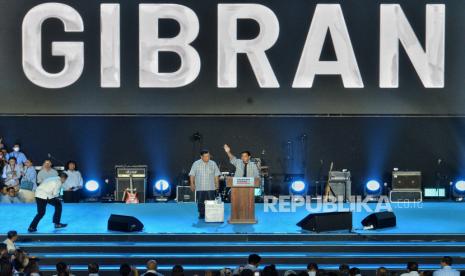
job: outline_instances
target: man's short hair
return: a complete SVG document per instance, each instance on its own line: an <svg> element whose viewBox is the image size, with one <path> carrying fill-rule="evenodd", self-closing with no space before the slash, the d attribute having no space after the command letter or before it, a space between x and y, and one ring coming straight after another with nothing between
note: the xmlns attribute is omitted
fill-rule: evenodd
<svg viewBox="0 0 465 276"><path fill-rule="evenodd" d="M315 263L309 263L307 266L307 270L313 270L317 271L318 269L318 265Z"/></svg>
<svg viewBox="0 0 465 276"><path fill-rule="evenodd" d="M249 156L251 156L251 152L247 150L243 151L240 153L241 155L245 153L246 154Z"/></svg>
<svg viewBox="0 0 465 276"><path fill-rule="evenodd" d="M66 263L62 262L58 262L56 265L56 269L58 273L62 273L67 271L68 267Z"/></svg>
<svg viewBox="0 0 465 276"><path fill-rule="evenodd" d="M10 239L11 239L17 236L18 235L17 232L18 231L12 230L7 233L7 238Z"/></svg>
<svg viewBox="0 0 465 276"><path fill-rule="evenodd" d="M418 271L418 264L415 262L408 262L407 265L407 269L410 271Z"/></svg>
<svg viewBox="0 0 465 276"><path fill-rule="evenodd" d="M130 275L130 274L132 270L131 266L127 263L123 263L123 265L122 263L119 270L119 274L123 276L127 276Z"/></svg>
<svg viewBox="0 0 465 276"><path fill-rule="evenodd" d="M257 254L250 254L248 258L248 263L251 264L256 264L260 263L261 259L261 257Z"/></svg>
<svg viewBox="0 0 465 276"><path fill-rule="evenodd" d="M64 172L60 172L59 175L60 178L64 178L67 179L68 177L68 175Z"/></svg>
<svg viewBox="0 0 465 276"><path fill-rule="evenodd" d="M13 156L14 157L10 157L8 160L8 161L13 160L17 161L17 158Z"/></svg>
<svg viewBox="0 0 465 276"><path fill-rule="evenodd" d="M452 257L448 256L444 256L441 260L441 262L446 264L447 266L451 266L453 264L453 260Z"/></svg>
<svg viewBox="0 0 465 276"><path fill-rule="evenodd" d="M98 273L99 271L99 265L96 263L92 263L88 264L88 272L91 273Z"/></svg>
<svg viewBox="0 0 465 276"><path fill-rule="evenodd" d="M209 154L210 153L209 150L205 149L204 149L200 151L200 156L203 156L205 154Z"/></svg>
<svg viewBox="0 0 465 276"><path fill-rule="evenodd" d="M379 267L376 272L376 276L388 276L389 274L389 270L388 272L387 268L383 267Z"/></svg>

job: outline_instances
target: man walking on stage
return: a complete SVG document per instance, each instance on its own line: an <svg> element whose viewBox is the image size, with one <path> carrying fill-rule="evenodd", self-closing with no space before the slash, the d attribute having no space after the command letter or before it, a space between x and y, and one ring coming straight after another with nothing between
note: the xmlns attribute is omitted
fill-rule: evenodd
<svg viewBox="0 0 465 276"><path fill-rule="evenodd" d="M214 161L210 160L210 154L208 150L202 150L200 153L200 159L194 162L191 169L189 173L191 190L196 192L196 196L198 207L199 219L205 219L205 207L204 200L215 200L215 190L218 190L219 186L219 179L220 173L219 169L217 165Z"/></svg>
<svg viewBox="0 0 465 276"><path fill-rule="evenodd" d="M47 203L55 207L55 210L53 218L53 223L55 224L55 228L63 228L67 226L67 224L62 224L61 221L62 205L60 200L58 197L60 193L63 184L66 180L68 176L62 172L59 176L47 178L38 186L35 193L35 197L37 206L37 214L34 218L29 227L28 232L36 232L38 224L45 214Z"/></svg>
<svg viewBox="0 0 465 276"><path fill-rule="evenodd" d="M230 163L235 166L236 170L235 173L235 177L252 177L256 178L260 177L257 165L253 162L250 161L251 157L251 153L249 151L245 151L241 152L241 159L237 159L231 152L231 151L230 147L226 144L225 143L224 148L224 149L228 156L230 160Z"/></svg>

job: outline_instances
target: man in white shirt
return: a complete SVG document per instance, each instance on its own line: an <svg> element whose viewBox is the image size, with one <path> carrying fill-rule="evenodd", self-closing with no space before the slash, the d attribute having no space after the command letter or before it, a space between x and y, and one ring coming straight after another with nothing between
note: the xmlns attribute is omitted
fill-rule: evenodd
<svg viewBox="0 0 465 276"><path fill-rule="evenodd" d="M440 270L434 271L433 276L460 276L460 272L452 268L452 265L453 261L451 257L447 256L446 256L441 259L441 263L440 263L442 268Z"/></svg>
<svg viewBox="0 0 465 276"><path fill-rule="evenodd" d="M401 274L401 276L417 276L419 275L418 268L418 264L415 262L408 262L407 265L407 271L409 272Z"/></svg>
<svg viewBox="0 0 465 276"><path fill-rule="evenodd" d="M156 260L149 260L147 263L147 271L143 274L141 275L143 276L147 274L154 274L158 276L162 276L164 275L156 271L157 269L157 264Z"/></svg>
<svg viewBox="0 0 465 276"><path fill-rule="evenodd" d="M7 233L7 239L2 243L6 244L7 248L8 254L13 255L15 252L17 248L15 244L16 239L17 241L18 236L17 231L12 230Z"/></svg>
<svg viewBox="0 0 465 276"><path fill-rule="evenodd" d="M60 175L56 177L50 177L44 180L37 188L35 192L35 195L37 207L37 214L31 223L28 230L30 232L36 232L38 224L45 214L47 203L55 207L55 210L53 218L53 223L55 224L55 228L63 228L67 226L67 224L62 224L61 221L62 204L59 198L60 192L63 184L66 180L68 176L64 173L60 173Z"/></svg>

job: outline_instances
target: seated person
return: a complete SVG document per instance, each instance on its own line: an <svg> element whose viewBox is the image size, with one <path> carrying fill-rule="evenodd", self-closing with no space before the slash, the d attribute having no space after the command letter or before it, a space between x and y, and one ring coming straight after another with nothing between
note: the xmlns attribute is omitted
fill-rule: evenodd
<svg viewBox="0 0 465 276"><path fill-rule="evenodd" d="M10 187L14 187L18 192L19 188L19 180L21 176L21 173L22 167L16 163L16 158L12 156L9 160L7 165L3 168L3 172L2 177L4 181L4 192L6 192L6 189Z"/></svg>
<svg viewBox="0 0 465 276"><path fill-rule="evenodd" d="M65 203L78 203L80 199L80 195L83 184L83 180L81 174L77 169L76 162L74 161L69 161L66 166L66 170L65 172L68 176L67 180L63 185L63 198Z"/></svg>
<svg viewBox="0 0 465 276"><path fill-rule="evenodd" d="M27 159L25 163L25 166L22 171L22 177L20 183L19 197L22 202L30 203L35 201L35 191L37 187L36 181L37 177L37 174L35 168L33 167L33 163L31 159Z"/></svg>
<svg viewBox="0 0 465 276"><path fill-rule="evenodd" d="M6 194L2 196L1 203L21 203L20 199L18 197L17 192L14 187L7 187L7 189Z"/></svg>
<svg viewBox="0 0 465 276"><path fill-rule="evenodd" d="M37 183L40 185L45 179L58 176L58 172L54 169L52 168L52 164L51 160L47 159L46 159L43 164L42 168L37 175Z"/></svg>

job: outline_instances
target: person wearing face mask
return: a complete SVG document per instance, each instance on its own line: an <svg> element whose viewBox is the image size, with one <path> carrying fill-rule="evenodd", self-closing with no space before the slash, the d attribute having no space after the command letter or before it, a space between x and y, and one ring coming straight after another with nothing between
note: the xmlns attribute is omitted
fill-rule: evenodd
<svg viewBox="0 0 465 276"><path fill-rule="evenodd" d="M11 157L8 161L8 164L3 168L3 172L2 177L4 181L4 192L6 192L5 188L13 187L17 192L19 189L19 180L21 176L22 167L21 166L17 164L17 161L15 157Z"/></svg>
<svg viewBox="0 0 465 276"><path fill-rule="evenodd" d="M52 168L52 164L51 160L47 159L46 159L43 164L42 168L39 172L37 176L37 183L40 185L43 181L47 179L47 178L54 177L58 176L58 172L54 169Z"/></svg>
<svg viewBox="0 0 465 276"><path fill-rule="evenodd" d="M224 149L230 160L230 163L235 166L236 169L235 174L236 177L252 177L256 178L260 177L258 167L254 162L251 162L251 154L249 151L245 151L241 152L241 159L237 159L231 152L231 151L230 147L226 144L225 143L224 148Z"/></svg>
<svg viewBox="0 0 465 276"><path fill-rule="evenodd" d="M68 161L65 172L68 176L67 180L63 185L63 198L65 203L78 203L80 199L80 195L83 184L83 179L80 172L77 170L76 161Z"/></svg>
<svg viewBox="0 0 465 276"><path fill-rule="evenodd" d="M20 150L20 145L19 143L15 143L13 147L13 151L7 154L9 155L7 157L8 161L11 157L15 157L17 161L18 164L23 165L26 160L27 160L26 155L22 152Z"/></svg>

